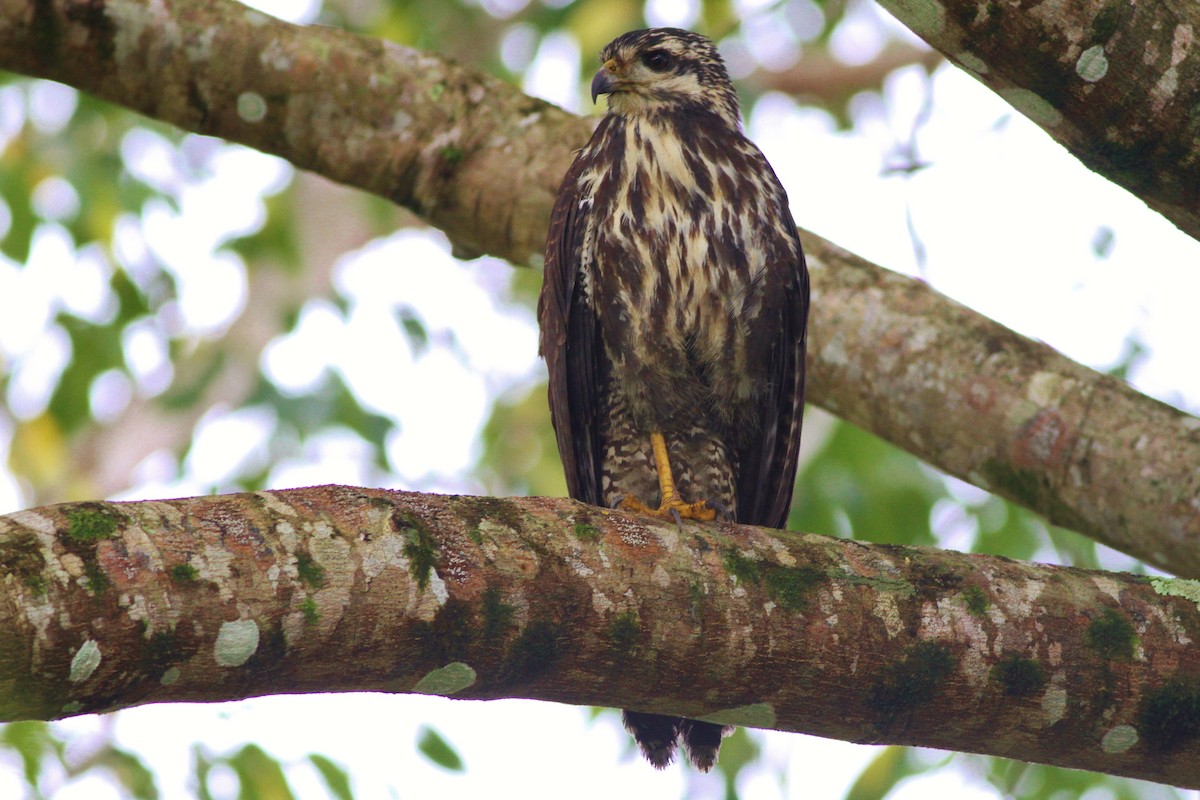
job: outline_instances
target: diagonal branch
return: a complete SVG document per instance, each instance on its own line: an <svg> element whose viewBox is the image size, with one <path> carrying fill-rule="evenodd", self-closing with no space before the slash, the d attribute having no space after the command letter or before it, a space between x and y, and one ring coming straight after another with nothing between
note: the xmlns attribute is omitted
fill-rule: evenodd
<svg viewBox="0 0 1200 800"><path fill-rule="evenodd" d="M326 28L292 26L226 0L174 0L170 3L0 0L0 67L59 80L191 130L239 141L409 207L446 232L460 253L487 252L521 263L537 263L555 190L575 148L587 139L589 124L492 78L431 55ZM888 272L811 235L804 239L813 261L811 400L883 436L953 475L978 484L1076 530L1177 574L1200 577L1200 472L1200 422L1002 327L914 281Z"/></svg>
<svg viewBox="0 0 1200 800"><path fill-rule="evenodd" d="M1040 3L981 3L976 0L879 0L880 4L916 33L1042 128L1091 169L1130 191L1194 238L1200 239L1200 142L1197 113L1200 101L1200 4L1183 2L1120 3L1074 2Z"/></svg>
<svg viewBox="0 0 1200 800"><path fill-rule="evenodd" d="M49 506L0 517L0 719L47 719L153 702L230 700L265 694L340 691L421 692L464 698L523 697L579 704L615 705L862 742L901 743L992 754L1200 787L1200 650L1200 582L1071 569L912 547L885 546L725 524L680 527L562 500L451 497L344 487L318 488L175 500Z"/></svg>

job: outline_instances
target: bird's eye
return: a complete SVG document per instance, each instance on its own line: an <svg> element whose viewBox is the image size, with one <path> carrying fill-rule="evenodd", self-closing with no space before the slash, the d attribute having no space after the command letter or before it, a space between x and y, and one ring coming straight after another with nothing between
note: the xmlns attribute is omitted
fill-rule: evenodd
<svg viewBox="0 0 1200 800"><path fill-rule="evenodd" d="M672 56L668 52L661 50L653 50L644 54L642 58L643 64L654 72L665 72L673 66L674 60Z"/></svg>

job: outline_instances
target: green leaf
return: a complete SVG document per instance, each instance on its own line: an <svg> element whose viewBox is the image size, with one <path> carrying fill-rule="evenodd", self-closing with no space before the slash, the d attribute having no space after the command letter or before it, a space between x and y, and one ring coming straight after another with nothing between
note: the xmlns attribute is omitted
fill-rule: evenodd
<svg viewBox="0 0 1200 800"><path fill-rule="evenodd" d="M0 728L0 743L16 751L22 762L24 778L34 797L43 797L38 788L38 783L43 770L43 762L47 756L52 756L61 763L64 746L54 735L47 723L39 721L22 721L10 723Z"/></svg>
<svg viewBox="0 0 1200 800"><path fill-rule="evenodd" d="M226 761L233 768L240 782L239 800L294 800L294 795L291 790L279 761L265 752L262 748L255 744L248 744Z"/></svg>
<svg viewBox="0 0 1200 800"><path fill-rule="evenodd" d="M931 765L923 766L915 762L908 747L890 746L882 749L863 770L845 795L845 800L881 800L887 796L901 780L927 770Z"/></svg>
<svg viewBox="0 0 1200 800"><path fill-rule="evenodd" d="M309 754L308 759L318 771L329 790L331 795L339 800L354 800L354 795L352 789L349 775L345 769L325 756L318 754Z"/></svg>
<svg viewBox="0 0 1200 800"><path fill-rule="evenodd" d="M435 764L451 772L463 772L465 767L461 758L454 748L433 728L426 726L421 727L417 744L418 750Z"/></svg>
<svg viewBox="0 0 1200 800"><path fill-rule="evenodd" d="M213 766L213 760L201 745L197 744L192 747L193 761L193 772L197 789L197 800L214 800L208 788L208 776Z"/></svg>
<svg viewBox="0 0 1200 800"><path fill-rule="evenodd" d="M94 758L93 764L104 769L112 775L114 782L126 790L127 796L143 800L158 800L159 793L153 773L137 755L109 745Z"/></svg>

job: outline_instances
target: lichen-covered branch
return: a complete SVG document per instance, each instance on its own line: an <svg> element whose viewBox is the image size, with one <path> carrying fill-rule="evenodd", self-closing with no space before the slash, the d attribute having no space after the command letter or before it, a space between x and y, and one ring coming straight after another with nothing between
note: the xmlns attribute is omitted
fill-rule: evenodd
<svg viewBox="0 0 1200 800"><path fill-rule="evenodd" d="M485 251L524 264L538 259L555 189L575 148L587 139L589 124L498 81L431 55L325 28L291 26L227 0L174 0L170 3L0 0L0 67L50 77L187 128L241 141L346 183L392 198L445 230L460 252ZM1178 574L1199 577L1200 499L1200 422L1011 332L935 293L922 283L888 273L809 235L804 240L814 262L810 400L884 436L936 466L1025 505L1049 519Z"/></svg>
<svg viewBox="0 0 1200 800"><path fill-rule="evenodd" d="M1200 779L1200 582L1088 571L919 548L877 545L724 524L675 526L561 500L452 497L344 487L317 488L174 500L49 506L0 517L0 719L48 719L151 702L227 700L272 693L355 691L420 692L463 698L515 697L629 707L863 742L901 743L988 753L1194 787Z"/></svg>
<svg viewBox="0 0 1200 800"><path fill-rule="evenodd" d="M1024 337L917 282L884 269L811 236L803 236L815 291L810 326L810 399L847 420L872 431L951 474L1043 514L1052 523L1069 528L1179 575L1200 576L1200 420L1136 392L1128 384L1077 364L1042 343Z"/></svg>
<svg viewBox="0 0 1200 800"><path fill-rule="evenodd" d="M976 0L878 0L882 6L957 65L997 92L1004 100L1035 122L1090 168L1132 192L1194 238L1200 238L1200 48L1200 4L1186 2L1110 3L1074 1L1050 3L981 3Z"/></svg>
<svg viewBox="0 0 1200 800"><path fill-rule="evenodd" d="M587 140L587 123L547 103L523 94L493 77L391 42L359 36L327 26L294 26L230 0L0 0L0 69L57 80L186 130L219 136L282 157L303 168L390 199L414 211L447 234L462 254L494 253L523 265L540 254L555 189L571 160L571 145Z"/></svg>

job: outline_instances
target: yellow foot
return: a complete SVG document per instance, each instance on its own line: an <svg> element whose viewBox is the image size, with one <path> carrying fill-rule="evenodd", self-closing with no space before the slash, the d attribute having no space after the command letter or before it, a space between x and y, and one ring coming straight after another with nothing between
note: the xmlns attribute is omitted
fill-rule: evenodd
<svg viewBox="0 0 1200 800"><path fill-rule="evenodd" d="M693 503L687 503L674 496L667 496L657 509L651 507L634 498L628 497L621 500L617 507L622 510L648 515L673 519L678 522L684 519L703 521L711 521L715 519L717 511L704 500Z"/></svg>

